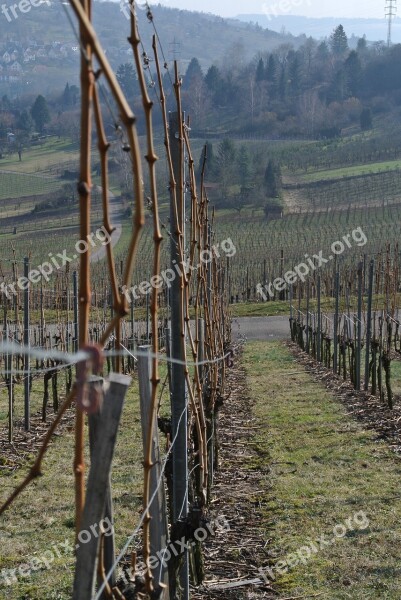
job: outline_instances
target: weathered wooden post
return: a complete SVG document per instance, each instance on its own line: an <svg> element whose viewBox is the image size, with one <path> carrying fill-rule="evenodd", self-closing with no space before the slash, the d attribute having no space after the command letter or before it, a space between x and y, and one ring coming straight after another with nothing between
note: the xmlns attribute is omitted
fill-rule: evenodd
<svg viewBox="0 0 401 600"><path fill-rule="evenodd" d="M102 521L108 493L111 467L115 444L124 401L131 379L130 377L112 372L109 377L109 381L105 383L105 394L96 429L97 434L92 449L92 459L88 477L87 493L80 528L77 538L77 553L72 600L88 600L92 598L96 577L96 561L99 543L99 525Z"/></svg>
<svg viewBox="0 0 401 600"><path fill-rule="evenodd" d="M25 349L24 360L24 426L26 431L30 431L30 356L28 351L30 346L30 331L29 327L30 323L30 308L29 304L30 296L30 292L29 288L30 282L28 278L29 272L29 261L28 257L24 257L24 277L25 281L24 294L24 345Z"/></svg>

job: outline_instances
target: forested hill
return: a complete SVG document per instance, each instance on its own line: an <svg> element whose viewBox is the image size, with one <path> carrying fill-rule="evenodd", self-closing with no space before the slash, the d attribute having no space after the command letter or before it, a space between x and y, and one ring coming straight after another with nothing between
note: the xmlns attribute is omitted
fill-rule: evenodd
<svg viewBox="0 0 401 600"><path fill-rule="evenodd" d="M78 83L78 45L67 14L75 24L75 17L67 2L46 0L42 5L31 7L23 13L17 7L13 13L8 5L0 13L0 92L13 95L26 93L28 84L32 91L49 93L56 85L59 89L68 80L72 83ZM168 61L178 57L184 71L193 56L197 56L204 69L212 64L233 57L238 60L249 60L257 51L270 51L285 42L300 45L301 39L266 30L258 26L207 14L158 6L152 7L154 21ZM93 11L95 27L113 68L131 59L132 52L127 43L129 32L129 0L119 2L95 2ZM147 18L146 11L138 9L139 26L143 34L143 42L149 54L151 53L151 37L154 31ZM9 61L7 54L12 56Z"/></svg>
<svg viewBox="0 0 401 600"><path fill-rule="evenodd" d="M191 108L194 126L229 132L262 134L272 137L334 138L346 133L352 133L378 126L389 130L399 122L399 109L401 102L401 45L369 44L364 37L357 40L356 48L351 50L346 30L340 23L335 29L328 40L318 42L308 37L298 49L284 43L275 51L261 53L240 68L228 70L224 64L220 67L211 67L204 78L204 86L200 85L202 75L194 63L184 77L184 91ZM198 101L203 92L202 102Z"/></svg>

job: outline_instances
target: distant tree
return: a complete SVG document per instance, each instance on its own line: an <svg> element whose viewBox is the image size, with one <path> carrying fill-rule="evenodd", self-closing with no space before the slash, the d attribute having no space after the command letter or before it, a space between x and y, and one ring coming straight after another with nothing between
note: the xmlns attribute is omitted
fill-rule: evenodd
<svg viewBox="0 0 401 600"><path fill-rule="evenodd" d="M342 25L340 23L334 30L330 38L330 45L333 55L337 57L341 57L347 52L348 48L348 39L346 34Z"/></svg>
<svg viewBox="0 0 401 600"><path fill-rule="evenodd" d="M372 118L372 113L370 108L364 108L361 113L360 118L360 125L362 130L367 130L371 129L373 125Z"/></svg>
<svg viewBox="0 0 401 600"><path fill-rule="evenodd" d="M50 115L46 100L42 95L38 95L32 107L30 112L33 119L35 123L36 128L38 132L43 133L44 127L50 120Z"/></svg>
<svg viewBox="0 0 401 600"><path fill-rule="evenodd" d="M183 79L183 88L188 89L193 82L197 80L203 80L204 76L198 59L194 57L191 60L188 66L187 70Z"/></svg>
<svg viewBox="0 0 401 600"><path fill-rule="evenodd" d="M260 82L264 80L265 80L266 76L264 63L262 58L260 58L257 65L255 77L256 82Z"/></svg>
<svg viewBox="0 0 401 600"><path fill-rule="evenodd" d="M312 65L317 45L315 41L312 37L309 37L302 46L300 50L302 52L303 60L305 64L305 73L306 79L309 83L312 69Z"/></svg>
<svg viewBox="0 0 401 600"><path fill-rule="evenodd" d="M277 198L279 195L281 187L281 172L279 167L271 158L267 165L264 176L264 185L267 198Z"/></svg>
<svg viewBox="0 0 401 600"><path fill-rule="evenodd" d="M28 134L32 131L33 127L34 124L31 116L27 110L23 110L20 115L17 119L15 124L16 128L27 134Z"/></svg>
<svg viewBox="0 0 401 600"><path fill-rule="evenodd" d="M357 50L358 54L361 54L365 52L367 48L366 34L363 37L358 39L357 46Z"/></svg>
<svg viewBox="0 0 401 600"><path fill-rule="evenodd" d="M70 88L70 93L72 102L72 106L75 107L76 106L80 95L80 91L79 87L75 85L71 85Z"/></svg>
<svg viewBox="0 0 401 600"><path fill-rule="evenodd" d="M287 91L287 81L286 70L284 65L282 65L280 71L277 83L277 87L278 95L281 101L283 101L286 99Z"/></svg>
<svg viewBox="0 0 401 600"><path fill-rule="evenodd" d="M288 71L288 77L289 89L291 96L298 96L300 91L302 74L301 73L301 62L298 53L294 53L289 62Z"/></svg>
<svg viewBox="0 0 401 600"><path fill-rule="evenodd" d="M212 96L213 101L217 104L221 104L224 103L223 96L224 82L221 74L218 68L213 64L208 70L205 76L204 80L206 85Z"/></svg>
<svg viewBox="0 0 401 600"><path fill-rule="evenodd" d="M118 82L127 98L132 99L136 94L139 90L137 78L135 70L131 63L123 63L125 64L120 64L116 71L116 75Z"/></svg>
<svg viewBox="0 0 401 600"><path fill-rule="evenodd" d="M318 46L316 52L316 59L322 62L326 62L329 57L329 47L326 41L322 41Z"/></svg>
<svg viewBox="0 0 401 600"><path fill-rule="evenodd" d="M355 50L351 51L344 64L347 79L347 83L348 89L351 95L356 97L359 94L362 81L362 68L360 60L357 52Z"/></svg>
<svg viewBox="0 0 401 600"><path fill-rule="evenodd" d="M63 108L67 108L71 106L72 104L72 100L69 83L67 81L67 83L64 89L61 99L61 104Z"/></svg>
<svg viewBox="0 0 401 600"><path fill-rule="evenodd" d="M221 81L221 75L219 70L217 66L213 65L208 69L208 70L205 76L205 82L210 91L215 92L218 90L218 87Z"/></svg>
<svg viewBox="0 0 401 600"><path fill-rule="evenodd" d="M270 54L266 69L266 78L268 82L274 82L275 78L276 78L277 62L275 56L272 54Z"/></svg>

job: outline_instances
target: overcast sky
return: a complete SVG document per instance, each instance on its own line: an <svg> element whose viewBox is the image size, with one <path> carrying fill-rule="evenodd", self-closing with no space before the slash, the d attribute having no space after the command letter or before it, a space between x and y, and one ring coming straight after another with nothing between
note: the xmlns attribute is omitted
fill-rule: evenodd
<svg viewBox="0 0 401 600"><path fill-rule="evenodd" d="M315 17L329 17L366 18L371 17L384 18L384 11L385 0L338 0L334 2L330 0L216 0L159 0L161 4L182 9L194 10L213 13L226 17L233 17L239 14L263 14L267 12L271 14L283 14L301 15Z"/></svg>

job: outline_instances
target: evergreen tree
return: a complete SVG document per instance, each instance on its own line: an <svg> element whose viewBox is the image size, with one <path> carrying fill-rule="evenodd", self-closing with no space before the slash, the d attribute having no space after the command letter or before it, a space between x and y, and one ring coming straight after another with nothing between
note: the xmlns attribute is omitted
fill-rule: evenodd
<svg viewBox="0 0 401 600"><path fill-rule="evenodd" d="M118 82L127 98L132 99L139 91L139 87L135 70L131 63L123 63L125 64L120 64L116 71L116 75Z"/></svg>
<svg viewBox="0 0 401 600"><path fill-rule="evenodd" d="M205 82L207 86L210 91L214 92L218 91L218 88L221 81L221 75L219 69L214 65L212 65L208 70L205 76Z"/></svg>
<svg viewBox="0 0 401 600"><path fill-rule="evenodd" d="M290 62L288 68L289 82L290 92L292 96L296 96L299 94L301 85L301 62L298 53L295 53Z"/></svg>
<svg viewBox="0 0 401 600"><path fill-rule="evenodd" d="M361 54L365 52L367 48L366 34L363 37L358 39L357 46L357 50L358 54Z"/></svg>
<svg viewBox="0 0 401 600"><path fill-rule="evenodd" d="M333 55L337 57L341 57L347 52L348 48L348 39L346 34L342 25L340 23L334 30L330 38L330 45Z"/></svg>
<svg viewBox="0 0 401 600"><path fill-rule="evenodd" d="M16 128L22 131L26 134L28 134L32 131L33 127L33 121L30 115L27 110L24 110L20 115L17 120L16 123Z"/></svg>
<svg viewBox="0 0 401 600"><path fill-rule="evenodd" d="M205 76L204 80L207 87L212 94L213 95L213 99L216 104L222 104L223 80L221 74L218 68L213 64L208 70Z"/></svg>
<svg viewBox="0 0 401 600"><path fill-rule="evenodd" d="M276 60L275 56L272 53L269 57L269 58L266 70L266 77L267 81L271 82L275 82L274 81L276 77L276 73L277 67Z"/></svg>
<svg viewBox="0 0 401 600"><path fill-rule="evenodd" d="M72 105L72 106L76 106L77 103L79 98L80 92L80 91L79 87L75 85L71 85L69 89L70 90L70 94Z"/></svg>
<svg viewBox="0 0 401 600"><path fill-rule="evenodd" d="M316 58L323 63L326 62L329 57L329 47L326 41L323 41L318 45L316 53Z"/></svg>
<svg viewBox="0 0 401 600"><path fill-rule="evenodd" d="M44 128L45 124L50 121L50 115L48 107L45 99L42 95L38 95L31 109L31 115L35 123L36 128L38 132L43 133Z"/></svg>
<svg viewBox="0 0 401 600"><path fill-rule="evenodd" d="M204 76L199 62L197 58L192 58L188 66L187 70L183 79L183 88L184 86L187 90L193 82L198 79L203 80Z"/></svg>
<svg viewBox="0 0 401 600"><path fill-rule="evenodd" d="M71 106L72 104L72 97L69 84L68 81L64 89L61 99L61 104L63 108L67 108Z"/></svg>
<svg viewBox="0 0 401 600"><path fill-rule="evenodd" d="M354 49L350 53L344 64L345 69L347 78L347 83L348 89L351 95L355 97L359 94L362 80L362 68L358 54Z"/></svg>
<svg viewBox="0 0 401 600"><path fill-rule="evenodd" d="M255 78L256 82L259 82L264 80L265 78L265 70L264 63L262 58L260 58L257 66Z"/></svg>
<svg viewBox="0 0 401 600"><path fill-rule="evenodd" d="M278 95L281 101L284 101L286 97L287 91L287 80L285 66L283 65L282 64L279 76L277 85L278 91Z"/></svg>
<svg viewBox="0 0 401 600"><path fill-rule="evenodd" d="M278 198L281 186L281 172L279 167L271 158L267 165L264 176L264 185L267 197L270 198Z"/></svg>

